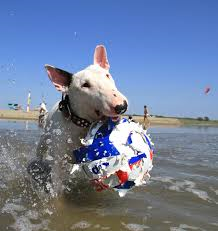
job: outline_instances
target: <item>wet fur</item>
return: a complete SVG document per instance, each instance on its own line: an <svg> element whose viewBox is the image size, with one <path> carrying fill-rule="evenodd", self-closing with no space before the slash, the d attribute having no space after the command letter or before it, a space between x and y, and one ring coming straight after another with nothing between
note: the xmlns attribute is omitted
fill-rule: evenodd
<svg viewBox="0 0 218 231"><path fill-rule="evenodd" d="M102 46L97 46L94 55L94 64L89 66L83 70L78 72L73 75L60 69L47 65L46 67L49 77L58 91L69 95L70 102L72 110L79 116L92 122L100 120L104 116L109 117L118 116L114 109L116 105L120 105L127 100L117 89L110 73L109 72L109 65L106 54L106 49ZM83 128L76 125L70 120L66 119L63 114L58 108L59 101L57 102L49 114L46 123L43 134L40 139L37 149L37 159L41 161L47 161L51 167L51 172L52 182L55 182L56 191L59 191L61 187L61 183L66 179L72 166L70 163L74 163L74 159L72 155L72 151L81 145L80 139L86 135L88 128ZM91 86L88 88L83 86Z"/></svg>

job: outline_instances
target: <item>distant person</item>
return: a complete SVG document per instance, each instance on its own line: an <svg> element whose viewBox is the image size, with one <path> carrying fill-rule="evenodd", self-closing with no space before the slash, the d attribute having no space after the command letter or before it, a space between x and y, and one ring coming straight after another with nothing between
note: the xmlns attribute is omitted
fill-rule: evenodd
<svg viewBox="0 0 218 231"><path fill-rule="evenodd" d="M147 129L149 127L150 123L149 118L148 120L149 115L147 106L145 104L144 107L144 127L143 125L144 129Z"/></svg>
<svg viewBox="0 0 218 231"><path fill-rule="evenodd" d="M44 114L48 112L46 106L46 105L43 101L40 105L39 113L42 114Z"/></svg>
<svg viewBox="0 0 218 231"><path fill-rule="evenodd" d="M132 119L134 118L130 115L129 114L128 118L130 121L134 122L136 121Z"/></svg>
<svg viewBox="0 0 218 231"><path fill-rule="evenodd" d="M46 118L47 117L48 111L46 107L46 105L43 101L40 105L39 112L39 120L38 122L40 127L44 127Z"/></svg>

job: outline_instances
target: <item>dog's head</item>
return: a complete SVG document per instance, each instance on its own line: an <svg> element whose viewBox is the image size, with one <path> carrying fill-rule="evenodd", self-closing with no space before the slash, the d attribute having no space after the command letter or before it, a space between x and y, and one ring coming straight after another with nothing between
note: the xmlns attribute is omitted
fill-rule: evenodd
<svg viewBox="0 0 218 231"><path fill-rule="evenodd" d="M110 68L105 47L100 45L95 48L94 57L94 63L85 69L74 74L65 71L54 67L49 65L45 65L50 79L53 83L57 90L69 95L70 103L72 108L77 115L92 121L98 120L104 116L111 117L115 118L124 113L127 109L128 105L126 97L118 91L110 73L109 72L109 68Z"/></svg>

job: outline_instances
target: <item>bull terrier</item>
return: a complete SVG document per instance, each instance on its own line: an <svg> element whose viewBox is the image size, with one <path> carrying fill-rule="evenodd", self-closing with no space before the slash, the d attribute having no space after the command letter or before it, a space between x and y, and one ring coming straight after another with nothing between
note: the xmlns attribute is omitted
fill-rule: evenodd
<svg viewBox="0 0 218 231"><path fill-rule="evenodd" d="M66 173L69 174L69 163L73 164L75 160L72 155L73 150L81 146L81 138L85 137L91 124L109 117L116 119L127 110L128 105L126 97L117 89L114 81L109 71L110 68L105 47L99 44L95 49L94 56L94 60L93 64L82 70L74 74L49 65L45 65L46 70L49 78L57 90L62 93L62 100L56 103L52 110L49 112L44 129L44 132L41 137L38 145L36 159L31 162L28 167L28 171L39 186L43 186L44 191L50 191L51 187L56 187L56 191L60 191L61 186L56 182L64 182L67 178Z"/></svg>

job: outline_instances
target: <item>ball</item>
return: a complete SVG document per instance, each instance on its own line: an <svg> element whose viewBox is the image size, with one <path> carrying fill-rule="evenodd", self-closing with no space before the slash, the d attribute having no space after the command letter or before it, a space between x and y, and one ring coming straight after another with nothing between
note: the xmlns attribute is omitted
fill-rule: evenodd
<svg viewBox="0 0 218 231"><path fill-rule="evenodd" d="M83 146L73 151L73 154L79 167L83 170L97 191L100 191L108 189L112 189L118 192L121 197L125 195L127 191L134 187L146 184L150 177L149 173L153 166L152 164L153 156L153 144L151 141L150 137L141 125L130 120L124 118L117 121L110 119L93 124L85 138L81 140Z"/></svg>

